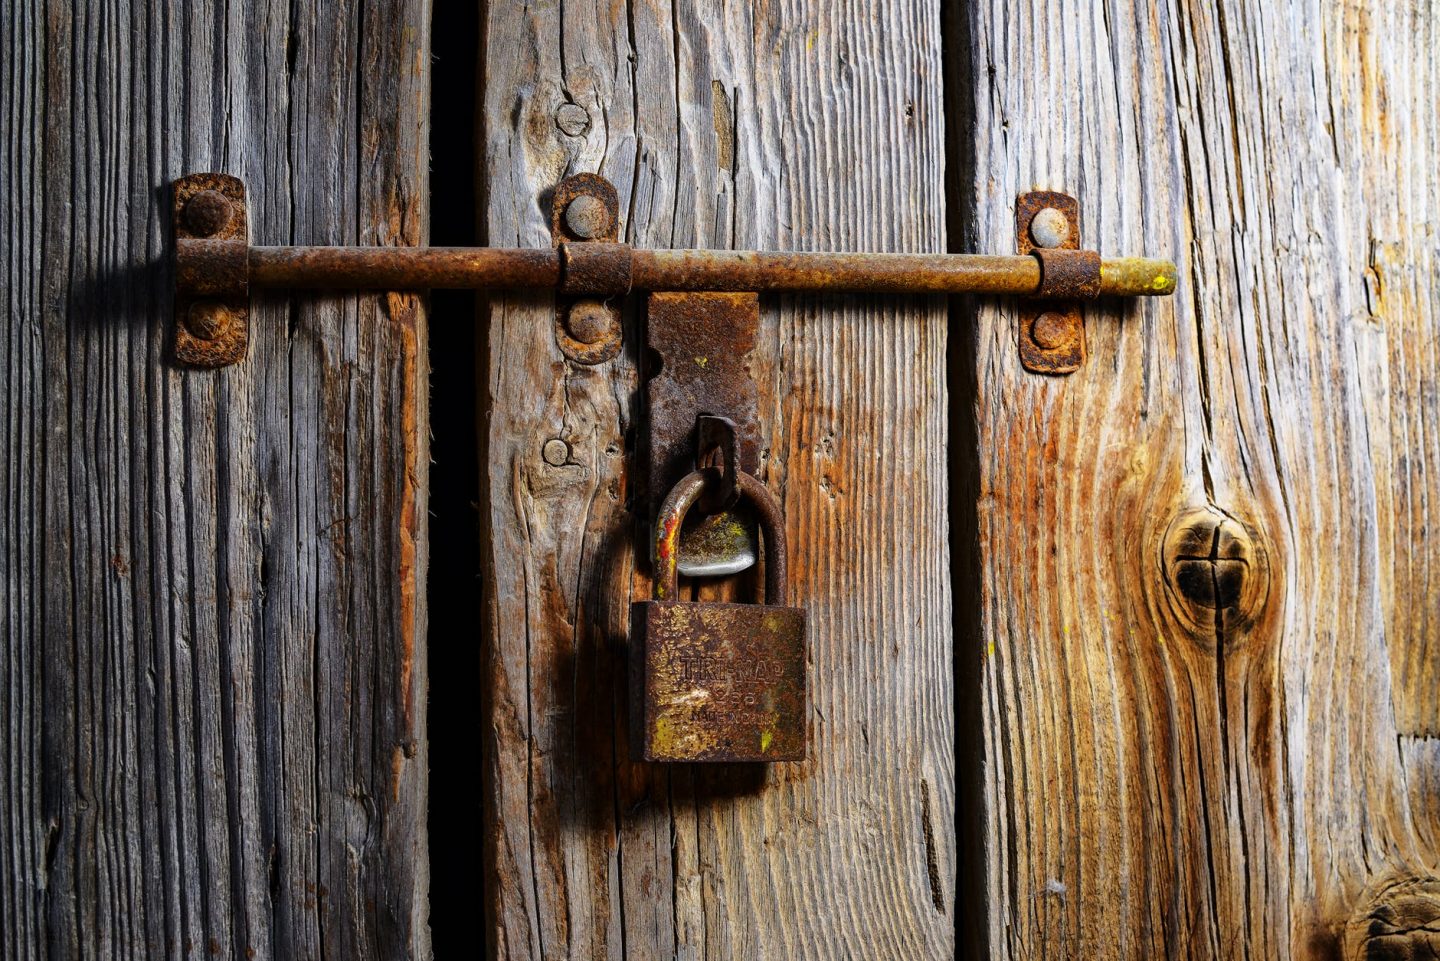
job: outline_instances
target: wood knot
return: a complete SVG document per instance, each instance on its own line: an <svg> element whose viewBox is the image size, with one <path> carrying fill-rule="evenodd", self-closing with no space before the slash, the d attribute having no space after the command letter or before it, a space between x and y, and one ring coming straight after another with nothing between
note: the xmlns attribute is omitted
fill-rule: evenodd
<svg viewBox="0 0 1440 961"><path fill-rule="evenodd" d="M1418 961L1440 957L1440 879L1430 876L1411 876L1391 879L1369 889L1370 893L1346 925L1344 951L1345 961Z"/></svg>
<svg viewBox="0 0 1440 961"><path fill-rule="evenodd" d="M1209 505L1182 511L1170 524L1165 536L1162 561L1168 596L1179 619L1191 630L1223 640L1227 632L1253 619L1263 606L1268 592L1268 566L1265 552L1253 527L1219 509Z"/></svg>

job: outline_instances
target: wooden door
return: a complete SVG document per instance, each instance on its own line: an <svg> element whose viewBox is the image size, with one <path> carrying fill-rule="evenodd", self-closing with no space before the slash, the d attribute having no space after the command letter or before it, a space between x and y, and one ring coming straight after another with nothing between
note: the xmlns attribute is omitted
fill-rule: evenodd
<svg viewBox="0 0 1440 961"><path fill-rule="evenodd" d="M1428 958L1440 950L1440 668L1427 516L1439 493L1435 375L1440 19L1424 3L1081 0L479 4L476 43L479 242L547 247L547 194L569 172L599 171L620 189L624 239L638 246L1009 252L1016 194L1045 187L1077 196L1085 247L1176 259L1180 289L1169 299L1087 305L1088 363L1063 378L1025 373L1016 352L1016 303L983 298L765 297L758 359L766 482L782 501L791 543L792 596L810 612L810 761L759 768L640 765L627 759L624 673L628 601L649 594L634 458L642 423L639 306L628 305L625 349L599 366L567 362L554 341L550 294L495 296L480 318L478 741L427 752L427 319L415 294L257 294L246 361L208 374L171 363L167 184L180 174L213 168L247 180L256 243L426 243L430 30L451 22L424 2L73 5L18 0L0 17L5 141L0 554L0 950L6 958L423 958L430 955L429 768L481 770L482 886L451 929L503 959ZM453 652L474 629L448 625L428 642Z"/></svg>
<svg viewBox="0 0 1440 961"><path fill-rule="evenodd" d="M1014 193L1039 185L1076 191L1086 245L1174 257L1182 277L1175 297L1088 308L1089 363L1069 378L1030 377L1015 364L1013 307L983 302L956 319L970 395L957 397L974 423L974 553L978 644L960 637L962 703L974 697L982 750L983 936L976 952L1005 958L1431 958L1440 903L1422 881L1440 861L1440 661L1429 515L1437 484L1434 334L1437 317L1437 16L1426 3L1044 2L971 4L953 15L958 244L983 251L1012 243Z"/></svg>
<svg viewBox="0 0 1440 961"><path fill-rule="evenodd" d="M945 958L954 952L955 885L952 639L947 517L946 305L941 298L764 298L757 361L764 449L760 474L782 501L790 545L791 594L810 614L811 757L806 763L743 767L633 764L624 743L624 662L629 601L650 596L636 492L638 338L633 333L617 360L591 367L566 362L555 342L551 296L493 298L482 374L488 535L485 687L487 944L497 958ZM944 131L939 10L932 2L788 3L488 4L484 21L481 216L491 244L548 246L547 192L570 172L599 172L619 188L624 240L646 247L931 251L944 248Z"/></svg>
<svg viewBox="0 0 1440 961"><path fill-rule="evenodd" d="M1 14L5 333L0 339L3 517L0 527L0 852L0 954L7 958L426 958L424 579L427 492L425 318L415 295L255 297L248 358L217 373L182 369L171 361L170 181L191 171L222 170L247 180L254 243L425 243L428 9L424 3L49 4L19 0Z"/></svg>

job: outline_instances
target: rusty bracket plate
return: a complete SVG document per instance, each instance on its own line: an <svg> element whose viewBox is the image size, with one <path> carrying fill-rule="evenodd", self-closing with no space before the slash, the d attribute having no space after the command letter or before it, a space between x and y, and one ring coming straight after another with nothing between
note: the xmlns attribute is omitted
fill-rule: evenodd
<svg viewBox="0 0 1440 961"><path fill-rule="evenodd" d="M1023 301L1019 310L1018 346L1022 365L1031 372L1055 375L1072 373L1084 363L1086 351L1084 322L1080 299L1092 299L1099 293L1100 259L1094 252L1081 251L1077 199L1066 194L1052 191L1035 191L1018 195L1016 209L1016 233L1017 253L1035 255L1041 264L1042 282L1035 298Z"/></svg>
<svg viewBox="0 0 1440 961"><path fill-rule="evenodd" d="M753 355L759 327L759 302L757 293L692 293L658 292L649 294L647 315L649 446L648 492L655 511L673 486L695 468L697 419L702 415L717 415L734 421L738 470L758 474L760 442L758 390L753 374ZM742 502L729 510L688 520L681 536L678 568L686 576L723 576L755 565L758 545L753 512Z"/></svg>
<svg viewBox="0 0 1440 961"><path fill-rule="evenodd" d="M617 356L622 345L621 298L630 288L630 257L612 255L620 250L618 193L610 182L597 174L581 173L565 178L554 190L551 206L552 244L561 253L562 277L557 295L554 334L562 353L573 362L588 365L603 363Z"/></svg>
<svg viewBox="0 0 1440 961"><path fill-rule="evenodd" d="M248 270L248 216L244 183L235 177L216 173L203 173L184 176L173 183L172 226L176 250L185 241L189 254L182 265L177 260L173 349L176 362L198 368L219 368L243 361L248 345L249 315Z"/></svg>

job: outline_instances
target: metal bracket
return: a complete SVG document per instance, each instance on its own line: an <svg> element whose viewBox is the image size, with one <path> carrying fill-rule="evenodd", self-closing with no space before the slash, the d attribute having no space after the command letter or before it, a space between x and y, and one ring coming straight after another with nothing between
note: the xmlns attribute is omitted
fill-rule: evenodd
<svg viewBox="0 0 1440 961"><path fill-rule="evenodd" d="M206 173L184 176L173 184L172 228L178 253L183 244L189 256L176 259L176 298L174 308L174 354L180 363L199 368L220 368L243 360L248 346L249 315L248 220L244 182L225 174Z"/></svg>
<svg viewBox="0 0 1440 961"><path fill-rule="evenodd" d="M598 174L582 173L568 177L555 188L551 206L552 244L560 252L562 275L557 298L554 330L557 343L567 358L579 364L594 365L615 358L623 341L619 297L630 290L629 260L613 257L619 234L618 194L612 184Z"/></svg>
<svg viewBox="0 0 1440 961"><path fill-rule="evenodd" d="M1019 195L1016 208L1016 233L1017 253L1035 255L1041 266L1041 282L1032 299L1025 300L1020 309L1018 341L1021 362L1028 371L1046 374L1067 374L1079 369L1086 357L1084 321L1079 300L1096 298L1100 291L1101 260L1097 252L1080 250L1080 230L1077 201L1066 193L1039 191Z"/></svg>

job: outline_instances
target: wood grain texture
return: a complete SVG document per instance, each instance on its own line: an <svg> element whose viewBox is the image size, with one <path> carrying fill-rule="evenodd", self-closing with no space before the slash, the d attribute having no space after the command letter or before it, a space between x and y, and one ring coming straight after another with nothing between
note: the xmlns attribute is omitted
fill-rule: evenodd
<svg viewBox="0 0 1440 961"><path fill-rule="evenodd" d="M1432 874L1438 858L1435 592L1428 510L1437 501L1435 372L1437 175L1437 17L1428 3L994 2L974 3L955 22L957 120L973 130L956 179L968 219L961 246L995 250L1013 242L1012 198L1028 188L1064 189L1079 196L1084 243L1106 252L1174 257L1183 279L1173 299L1087 308L1090 357L1082 372L1057 380L1024 374L1018 364L1012 306L977 304L974 352L983 646L974 652L984 705L988 949L995 958L1334 958L1364 889L1376 876Z"/></svg>
<svg viewBox="0 0 1440 961"><path fill-rule="evenodd" d="M486 716L487 946L497 958L944 958L952 955L955 881L952 657L946 513L945 312L939 299L763 299L759 359L765 479L782 498L790 541L791 597L810 611L811 760L803 764L722 768L631 764L625 744L624 645L630 599L649 595L645 571L635 569L644 503L632 459L639 430L636 315L622 357L596 368L569 364L554 345L549 297L509 297L492 301L483 363L487 518ZM486 6L481 210L491 244L546 247L549 191L568 172L598 171L620 189L624 238L638 246L921 251L944 250L939 12L932 2L571 3ZM566 463L547 464L541 448L557 437L570 447Z"/></svg>
<svg viewBox="0 0 1440 961"><path fill-rule="evenodd" d="M248 360L220 373L185 371L170 364L169 182L186 171L230 171L248 181L255 242L418 244L425 240L428 8L414 3L263 3L219 7L162 3L8 4L1 15L5 333L0 339L2 404L0 564L0 849L5 855L0 951L5 958L400 958L428 956L426 924L423 597L426 475L425 316L413 296L256 298Z"/></svg>

